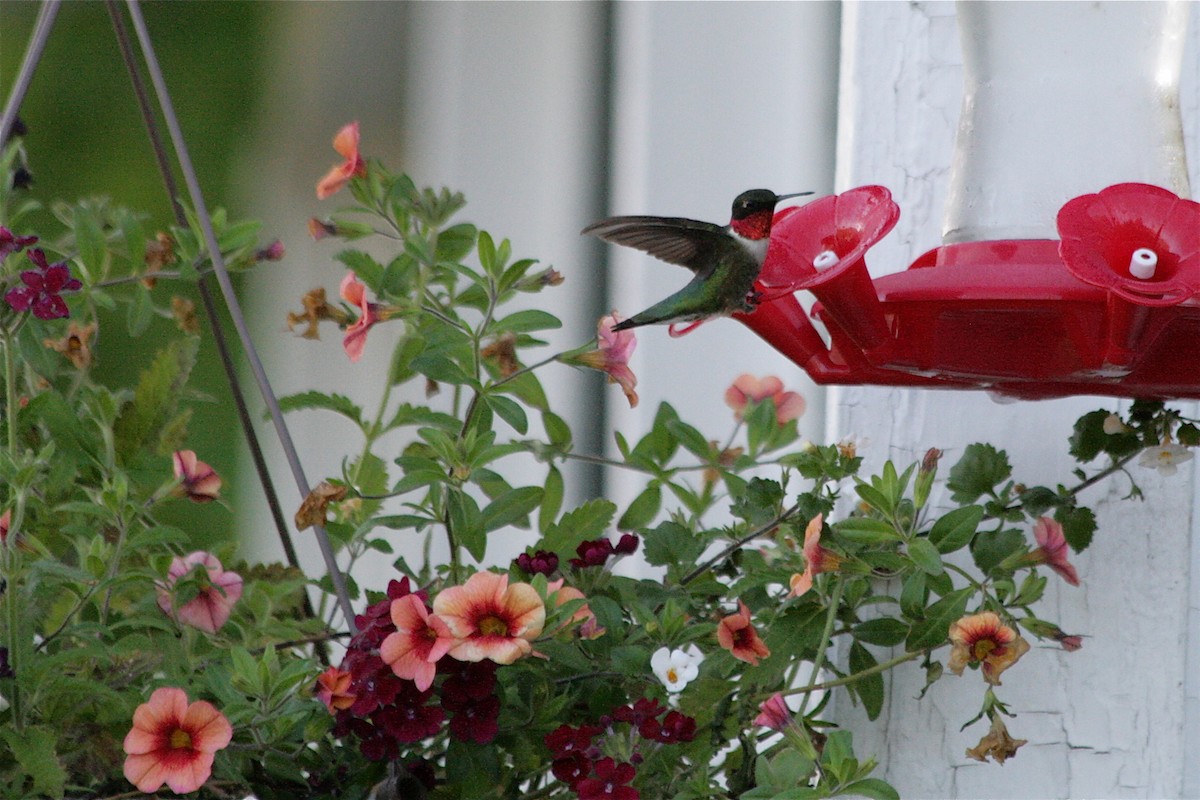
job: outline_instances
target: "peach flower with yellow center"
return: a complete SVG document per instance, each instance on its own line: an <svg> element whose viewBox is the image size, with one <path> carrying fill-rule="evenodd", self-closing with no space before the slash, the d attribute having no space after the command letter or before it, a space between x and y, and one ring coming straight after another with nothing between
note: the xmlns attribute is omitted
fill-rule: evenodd
<svg viewBox="0 0 1200 800"><path fill-rule="evenodd" d="M1015 663L1029 648L1029 644L1010 627L1003 624L999 616L992 611L963 617L950 626L949 635L952 645L952 651L947 667L957 675L961 675L967 665L981 664L984 678L990 685L1001 685L1000 674Z"/></svg>
<svg viewBox="0 0 1200 800"><path fill-rule="evenodd" d="M545 606L535 589L527 583L509 584L508 576L484 571L475 573L462 585L447 588L436 596L433 606L434 614L444 622L457 642L449 651L450 656L462 661L491 660L500 664L509 664L532 652L532 641L541 634L545 620Z"/></svg>

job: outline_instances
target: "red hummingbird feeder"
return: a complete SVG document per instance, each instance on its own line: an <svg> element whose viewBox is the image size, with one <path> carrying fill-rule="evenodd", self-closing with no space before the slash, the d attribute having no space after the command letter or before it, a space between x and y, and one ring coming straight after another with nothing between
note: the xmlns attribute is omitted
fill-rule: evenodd
<svg viewBox="0 0 1200 800"><path fill-rule="evenodd" d="M900 212L886 187L864 186L777 213L758 287L763 300L753 312L735 317L806 371L818 384L861 384L988 390L1024 400L1084 394L1159 399L1200 397L1200 204L1153 185L1126 182L1068 201L1057 213L1059 239L1020 239L951 243L928 251L900 273L872 279L866 267L866 252L893 228ZM818 299L811 312L828 330L828 345L794 295L799 290L811 291Z"/></svg>

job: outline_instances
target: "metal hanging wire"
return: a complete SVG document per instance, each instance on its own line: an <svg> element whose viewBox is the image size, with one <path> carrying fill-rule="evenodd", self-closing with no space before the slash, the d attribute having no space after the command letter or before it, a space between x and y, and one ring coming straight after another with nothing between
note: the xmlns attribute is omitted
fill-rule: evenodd
<svg viewBox="0 0 1200 800"><path fill-rule="evenodd" d="M128 12L190 200L195 211L216 278L246 358L272 422L300 495L305 498L311 490L278 402L252 340L221 253L210 216L138 1L126 0ZM289 564L299 567L295 551L253 427L212 294L202 276L199 281L199 289L244 432ZM158 123L138 73L135 59L115 0L107 0L117 39L130 76L177 220L184 223L178 193ZM6 140L40 59L58 11L60 0L47 0L42 6L15 83L0 117L0 141ZM351 633L355 630L354 616L344 575L339 567L327 532L322 525L313 528L339 608ZM306 610L312 610L306 593Z"/></svg>

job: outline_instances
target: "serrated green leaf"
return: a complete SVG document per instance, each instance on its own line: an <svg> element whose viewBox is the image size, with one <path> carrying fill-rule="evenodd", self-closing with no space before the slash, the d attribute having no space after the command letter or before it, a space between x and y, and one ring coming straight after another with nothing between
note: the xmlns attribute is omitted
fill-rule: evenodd
<svg viewBox="0 0 1200 800"><path fill-rule="evenodd" d="M970 548L976 565L984 574L988 574L1007 558L1025 545L1025 537L1020 531L1010 529L997 532L981 533L974 538Z"/></svg>
<svg viewBox="0 0 1200 800"><path fill-rule="evenodd" d="M33 789L38 795L59 798L63 798L67 774L59 760L56 750L57 737L52 730L41 726L26 726L20 733L10 725L0 729L0 734L8 744L10 752L20 765L23 772L32 778Z"/></svg>
<svg viewBox="0 0 1200 800"><path fill-rule="evenodd" d="M308 410L321 409L331 411L347 418L356 424L361 430L364 426L361 408L346 396L338 394L327 394L316 391L308 391L285 396L278 398L279 406L284 413L300 410Z"/></svg>
<svg viewBox="0 0 1200 800"><path fill-rule="evenodd" d="M159 351L150 365L141 374L132 400L123 407L114 425L114 438L117 455L127 463L143 451L154 450L163 429L176 415L180 396L194 366L199 345L199 338L190 336L173 341Z"/></svg>
<svg viewBox="0 0 1200 800"><path fill-rule="evenodd" d="M984 515L984 508L975 505L954 509L936 521L929 534L929 540L941 554L946 554L954 552L968 544L974 535Z"/></svg>
<svg viewBox="0 0 1200 800"><path fill-rule="evenodd" d="M1090 546L1094 534L1098 527L1094 512L1086 507L1060 507L1055 514L1055 518L1062 526L1065 539L1074 552L1081 552Z"/></svg>
<svg viewBox="0 0 1200 800"><path fill-rule="evenodd" d="M687 528L677 523L668 521L660 524L653 529L645 531L643 539L643 552L648 564L672 567L683 567L685 572L690 570L704 550L704 541L696 536Z"/></svg>
<svg viewBox="0 0 1200 800"><path fill-rule="evenodd" d="M334 255L334 259L342 263L377 296L381 292L384 272L384 267L367 253L357 250L344 250Z"/></svg>
<svg viewBox="0 0 1200 800"><path fill-rule="evenodd" d="M951 468L947 485L952 491L952 499L961 504L968 504L985 494L991 494L996 486L1008 479L1011 474L1011 468L1006 453L988 444L973 443L967 446L961 459Z"/></svg>
<svg viewBox="0 0 1200 800"><path fill-rule="evenodd" d="M550 526L545 535L542 545L545 549L555 552L561 556L568 554L573 555L576 547L581 541L598 538L605 531L615 515L617 508L615 504L605 499L594 499L586 502L575 509L564 514L558 522Z"/></svg>

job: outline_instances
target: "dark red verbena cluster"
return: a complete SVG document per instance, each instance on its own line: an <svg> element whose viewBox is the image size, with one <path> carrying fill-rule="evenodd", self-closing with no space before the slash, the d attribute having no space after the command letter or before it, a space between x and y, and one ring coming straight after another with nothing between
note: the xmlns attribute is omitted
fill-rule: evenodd
<svg viewBox="0 0 1200 800"><path fill-rule="evenodd" d="M631 705L620 706L599 720L600 725L560 726L543 739L553 755L552 772L556 778L565 783L583 800L640 800L639 791L629 785L636 775L636 766L645 759L640 747L690 742L695 738L696 724L694 719L677 711L667 709L656 700L642 697ZM597 743L597 737L614 735L618 724L627 725L633 735L621 734L621 741L634 740L634 749L628 761L618 761L604 754L603 741Z"/></svg>
<svg viewBox="0 0 1200 800"><path fill-rule="evenodd" d="M436 735L448 718L451 737L482 744L490 742L498 734L499 699L496 695L496 664L490 661L470 663L447 657L438 662L438 675L443 677L426 691L420 691L413 681L399 678L380 656L379 649L384 639L396 630L389 611L394 600L413 594L428 602L425 591L412 592L408 577L389 582L386 599L370 606L355 619L359 630L350 643L340 668L353 676L350 692L356 698L350 707L337 712L334 734L340 736L352 734L359 739L361 752L370 760L395 760L400 756L400 745L414 743Z"/></svg>
<svg viewBox="0 0 1200 800"><path fill-rule="evenodd" d="M530 576L537 574L542 574L548 576L552 575L558 568L559 560L557 554L543 550L537 550L534 554L522 553L515 560L517 567Z"/></svg>
<svg viewBox="0 0 1200 800"><path fill-rule="evenodd" d="M16 311L32 310L34 316L43 320L48 320L69 317L69 309L59 293L66 291L74 291L82 288L82 283L72 276L65 261L49 264L42 248L34 248L27 251L26 255L36 268L19 273L21 284L9 290L5 295L5 301ZM9 246L11 252L16 252L10 248L34 237L17 237Z"/></svg>
<svg viewBox="0 0 1200 800"><path fill-rule="evenodd" d="M621 536L615 546L606 538L585 541L580 543L576 549L578 557L570 559L570 565L578 569L595 566L604 566L611 555L628 555L635 552L639 544L639 538L634 534L626 533Z"/></svg>

